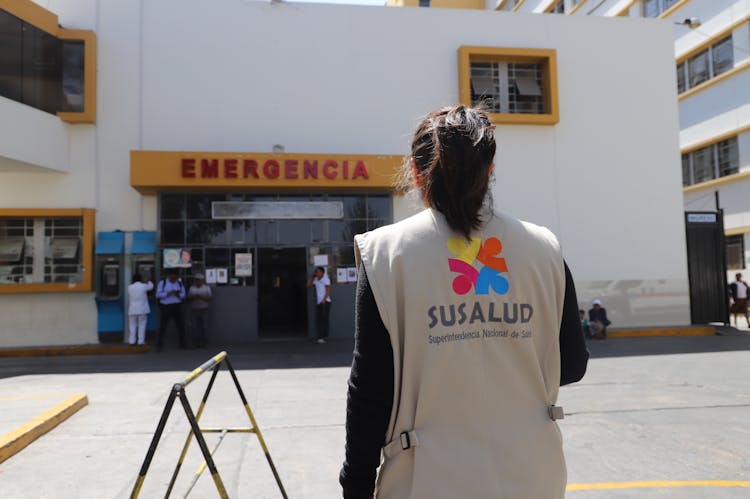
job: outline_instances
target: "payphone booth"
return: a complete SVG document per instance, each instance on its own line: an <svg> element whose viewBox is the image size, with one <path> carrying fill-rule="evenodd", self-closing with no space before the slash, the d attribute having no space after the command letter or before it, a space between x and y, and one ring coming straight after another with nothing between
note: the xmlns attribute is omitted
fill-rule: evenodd
<svg viewBox="0 0 750 499"><path fill-rule="evenodd" d="M95 283L97 310L97 327L100 340L109 341L122 341L123 337L125 320L123 271L124 245L124 232L98 232L95 253Z"/></svg>
<svg viewBox="0 0 750 499"><path fill-rule="evenodd" d="M153 281L155 288L157 284L156 279L156 233L148 231L141 231L139 232L134 232L131 246L129 254L130 262L130 267L133 274L139 274L143 282ZM151 312L148 316L148 319L146 328L147 332L156 331L157 318L156 307L155 289L149 293L149 304Z"/></svg>

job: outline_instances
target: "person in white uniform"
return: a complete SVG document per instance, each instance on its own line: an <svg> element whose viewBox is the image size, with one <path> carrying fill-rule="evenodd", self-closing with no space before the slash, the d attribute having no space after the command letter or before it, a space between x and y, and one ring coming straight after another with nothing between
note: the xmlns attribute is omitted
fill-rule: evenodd
<svg viewBox="0 0 750 499"><path fill-rule="evenodd" d="M326 275L324 267L317 267L308 282L308 287L314 287L316 295L316 317L317 343L325 343L329 332L331 300L331 284L330 280Z"/></svg>
<svg viewBox="0 0 750 499"><path fill-rule="evenodd" d="M128 307L129 323L129 345L135 345L137 340L137 345L144 345L147 320L150 309L148 301L148 292L154 289L154 285L150 280L146 283L141 281L140 275L136 273L133 277L132 282L128 287L129 309Z"/></svg>

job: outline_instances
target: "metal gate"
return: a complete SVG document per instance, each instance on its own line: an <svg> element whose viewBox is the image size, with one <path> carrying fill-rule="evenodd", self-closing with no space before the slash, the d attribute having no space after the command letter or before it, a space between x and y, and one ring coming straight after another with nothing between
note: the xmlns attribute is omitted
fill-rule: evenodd
<svg viewBox="0 0 750 499"><path fill-rule="evenodd" d="M688 273L690 286L691 320L692 324L705 324L713 322L719 322L728 324L729 318L727 281L726 276L726 261L723 216L723 210L713 212L685 212L688 265Z"/></svg>

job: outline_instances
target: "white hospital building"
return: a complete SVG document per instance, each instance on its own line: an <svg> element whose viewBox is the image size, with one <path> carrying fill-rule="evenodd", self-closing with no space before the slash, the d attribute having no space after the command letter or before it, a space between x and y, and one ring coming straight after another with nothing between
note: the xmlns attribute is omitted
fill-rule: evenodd
<svg viewBox="0 0 750 499"><path fill-rule="evenodd" d="M750 152L747 82L749 2L695 1L463 2L392 2L459 9L366 7L239 0L0 0L0 346L81 344L121 340L127 313L124 288L135 271L161 278L169 267L177 268L188 287L197 271L208 274L215 295L210 320L215 340L239 342L311 336L314 302L304 283L315 265L324 264L333 282L332 336L352 335L354 292L352 235L410 216L419 204L393 191L392 174L399 168L418 118L440 106L491 99L498 144L494 201L501 210L548 227L557 234L576 282L582 309L601 297L616 327L678 326L692 323L684 210L713 208L713 190L720 194L732 260L744 268L744 233L750 230L750 197L744 196ZM700 27L671 24L687 17L700 18ZM678 91L674 69L682 70ZM564 15L536 15L557 10Z"/></svg>

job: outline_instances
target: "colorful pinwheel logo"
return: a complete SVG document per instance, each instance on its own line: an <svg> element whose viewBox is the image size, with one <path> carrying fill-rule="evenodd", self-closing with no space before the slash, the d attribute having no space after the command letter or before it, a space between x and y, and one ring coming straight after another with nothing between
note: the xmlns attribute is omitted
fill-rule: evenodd
<svg viewBox="0 0 750 499"><path fill-rule="evenodd" d="M502 244L499 238L493 237L487 238L484 242L479 238L472 238L467 242L464 238L456 237L448 240L447 247L457 257L448 259L450 271L460 274L454 278L452 288L459 296L469 293L473 287L476 295L488 295L491 288L497 294L506 294L509 290L509 281L500 273L509 271L505 258L499 256L502 252ZM477 259L483 266L480 271L473 265Z"/></svg>

